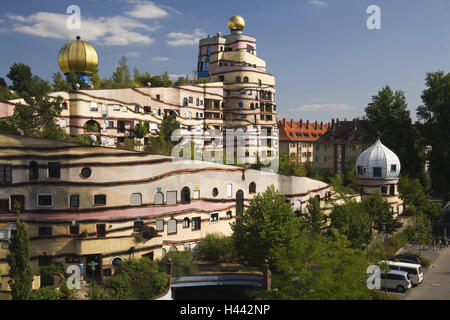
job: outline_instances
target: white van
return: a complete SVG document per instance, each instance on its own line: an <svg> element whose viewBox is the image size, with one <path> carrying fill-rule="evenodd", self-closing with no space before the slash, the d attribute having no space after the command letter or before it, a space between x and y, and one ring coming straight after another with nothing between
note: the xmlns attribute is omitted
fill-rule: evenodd
<svg viewBox="0 0 450 320"><path fill-rule="evenodd" d="M423 273L421 265L401 262L396 262L388 261L389 269L392 270L403 271L407 272L411 279L412 285L416 285L420 284L423 280Z"/></svg>
<svg viewBox="0 0 450 320"><path fill-rule="evenodd" d="M381 279L381 289L386 289L384 288L395 290L398 292L403 293L407 290L412 287L411 280L407 272L393 270L388 273L382 271L380 275Z"/></svg>

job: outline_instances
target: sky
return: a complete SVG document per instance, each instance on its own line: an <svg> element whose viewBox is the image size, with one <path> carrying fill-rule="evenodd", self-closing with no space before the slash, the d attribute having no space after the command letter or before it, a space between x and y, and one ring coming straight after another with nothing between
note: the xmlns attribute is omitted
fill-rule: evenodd
<svg viewBox="0 0 450 320"><path fill-rule="evenodd" d="M57 59L60 48L78 35L95 46L99 57L99 71L102 78L111 77L122 55L127 55L130 71L136 67L141 71L157 75L166 71L174 77L189 75L190 79L197 64L198 44L199 39L218 33L229 34L227 23L232 15L242 15L247 23L244 33L256 38L258 56L267 62L267 71L276 77L278 118L330 122L332 118L351 119L364 116L364 109L378 91L387 85L405 93L412 118L416 121L416 108L422 104L421 94L425 87L426 73L440 70L450 73L450 1L446 0L270 0L234 0L220 1L192 0L150 1L128 0L14 0L2 1L0 16L0 77L5 78L12 64L20 62L31 66L33 74L50 81L53 73L60 71ZM72 30L66 26L68 20L74 22L71 4L80 8L80 29ZM379 16L367 8L373 5L379 6ZM377 22L379 29L367 27Z"/></svg>

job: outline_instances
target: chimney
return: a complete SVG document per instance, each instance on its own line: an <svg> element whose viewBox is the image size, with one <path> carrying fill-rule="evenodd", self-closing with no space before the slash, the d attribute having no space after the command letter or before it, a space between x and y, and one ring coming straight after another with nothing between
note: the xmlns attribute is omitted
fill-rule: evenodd
<svg viewBox="0 0 450 320"><path fill-rule="evenodd" d="M335 126L336 123L334 119L332 119L331 125L331 129L334 130Z"/></svg>
<svg viewBox="0 0 450 320"><path fill-rule="evenodd" d="M314 128L316 131L318 128L318 123L319 122L315 121Z"/></svg>
<svg viewBox="0 0 450 320"><path fill-rule="evenodd" d="M301 118L299 124L300 129L302 129L303 125L303 121Z"/></svg>
<svg viewBox="0 0 450 320"><path fill-rule="evenodd" d="M321 121L320 126L320 130L323 130L323 121Z"/></svg>
<svg viewBox="0 0 450 320"><path fill-rule="evenodd" d="M309 129L309 120L307 120L306 125L306 129Z"/></svg>
<svg viewBox="0 0 450 320"><path fill-rule="evenodd" d="M290 127L293 128L294 124L293 126L294 121L291 119L290 123Z"/></svg>

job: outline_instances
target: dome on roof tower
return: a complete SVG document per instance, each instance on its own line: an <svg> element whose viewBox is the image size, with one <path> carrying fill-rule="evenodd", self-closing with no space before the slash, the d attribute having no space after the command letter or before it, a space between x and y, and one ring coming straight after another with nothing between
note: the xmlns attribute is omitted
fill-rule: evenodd
<svg viewBox="0 0 450 320"><path fill-rule="evenodd" d="M358 158L356 162L356 168L358 179L394 180L398 178L401 167L400 161L396 154L382 144L378 137L376 143L362 153Z"/></svg>

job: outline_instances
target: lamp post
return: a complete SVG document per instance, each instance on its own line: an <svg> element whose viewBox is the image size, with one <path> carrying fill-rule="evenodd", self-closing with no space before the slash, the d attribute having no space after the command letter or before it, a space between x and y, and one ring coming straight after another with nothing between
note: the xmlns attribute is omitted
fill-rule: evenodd
<svg viewBox="0 0 450 320"><path fill-rule="evenodd" d="M94 261L91 262L87 264L87 265L91 267L92 273L92 280L94 283L94 275L95 267L100 264Z"/></svg>

